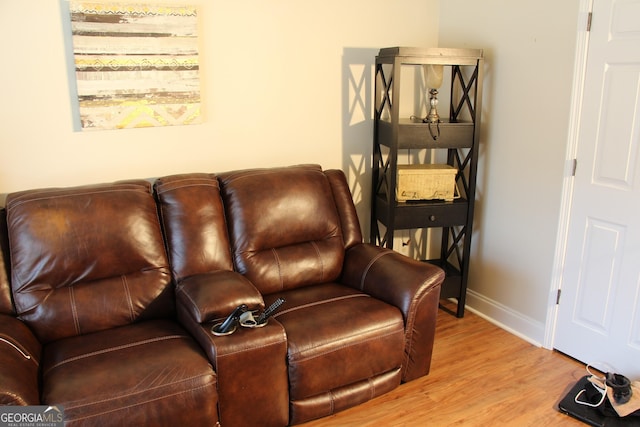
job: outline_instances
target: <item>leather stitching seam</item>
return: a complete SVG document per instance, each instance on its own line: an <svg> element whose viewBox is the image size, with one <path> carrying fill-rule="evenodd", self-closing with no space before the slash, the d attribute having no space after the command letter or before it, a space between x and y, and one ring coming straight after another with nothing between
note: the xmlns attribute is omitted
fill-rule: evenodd
<svg viewBox="0 0 640 427"><path fill-rule="evenodd" d="M134 322L134 311L133 304L129 287L127 279L125 275L121 276L125 294L129 310L130 316L130 320Z"/></svg>
<svg viewBox="0 0 640 427"><path fill-rule="evenodd" d="M75 419L73 420L82 420L118 411L120 410L142 405L161 400L182 394L191 392L209 387L212 384L206 384L198 387L194 387L189 389L145 401L136 404L119 407L110 411L106 411ZM105 402L123 397L147 392L151 390L169 386L182 382L188 381L201 377L200 376L196 377L188 378L187 379L157 387L149 388L139 392L120 395L110 399L104 399L100 401L91 402L90 404L104 403ZM65 403L64 408L66 409L87 406L85 405L71 406Z"/></svg>
<svg viewBox="0 0 640 427"><path fill-rule="evenodd" d="M80 325L75 300L74 290L73 286L68 287L69 291L69 295L72 314L72 316L74 324L76 331L76 332L79 336L81 333Z"/></svg>
<svg viewBox="0 0 640 427"><path fill-rule="evenodd" d="M284 288L284 282L282 273L282 269L279 257L275 248L272 248L271 250L274 257L275 262L277 266L280 284L280 289L283 290Z"/></svg>
<svg viewBox="0 0 640 427"><path fill-rule="evenodd" d="M373 257L364 269L361 277L360 286L360 290L364 292L365 284L365 280L372 266L382 257L386 255L388 255L392 253L391 251L387 251L380 253Z"/></svg>
<svg viewBox="0 0 640 427"><path fill-rule="evenodd" d="M365 340L359 341L356 343L346 344L309 356L294 360L296 363L300 363L338 351L348 347L350 347L373 341L385 339L389 336L395 335L399 331L392 331L383 335L378 335ZM307 349L305 349L304 352L308 352L310 350L314 350L320 346ZM299 355L300 351L291 355L290 359L294 356Z"/></svg>
<svg viewBox="0 0 640 427"><path fill-rule="evenodd" d="M282 334L283 340L282 342L276 342L270 343L248 348L246 348L231 352L223 354L217 354L216 358L220 359L226 357L235 355L239 353L243 353L249 351L250 351L267 348L273 346L277 346L281 345L286 341L286 337L284 333Z"/></svg>
<svg viewBox="0 0 640 427"><path fill-rule="evenodd" d="M47 371L43 373L43 377L56 368L68 363L102 354L113 352L138 346L172 339L183 339L187 337L180 335L168 335L168 336L153 338L136 342L99 350L62 360L50 367Z"/></svg>
<svg viewBox="0 0 640 427"><path fill-rule="evenodd" d="M321 282L324 282L325 275L324 264L321 255L320 250L317 245L318 244L314 241L310 241L310 243L315 251L320 265L321 271Z"/></svg>
<svg viewBox="0 0 640 427"><path fill-rule="evenodd" d="M364 294L354 294L350 295L346 295L309 303L279 311L280 312L274 313L272 317L277 317L287 313L310 307L333 302L347 299L357 297L370 297L370 295Z"/></svg>

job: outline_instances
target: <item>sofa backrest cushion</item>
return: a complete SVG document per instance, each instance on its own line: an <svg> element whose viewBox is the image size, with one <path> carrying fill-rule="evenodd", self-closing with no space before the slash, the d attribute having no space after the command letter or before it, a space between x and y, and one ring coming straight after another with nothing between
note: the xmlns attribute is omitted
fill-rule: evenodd
<svg viewBox="0 0 640 427"><path fill-rule="evenodd" d="M218 180L213 174L192 173L159 178L154 185L166 237L171 268L176 282L190 276L224 270L232 270L233 266Z"/></svg>
<svg viewBox="0 0 640 427"><path fill-rule="evenodd" d="M357 245L362 243L363 240L357 213L345 174L342 170L332 169L324 172L328 179L331 186L337 208L340 218L345 250L347 250Z"/></svg>
<svg viewBox="0 0 640 427"><path fill-rule="evenodd" d="M243 274L264 294L314 284L336 280L340 274L344 257L344 247L340 220L329 181L318 165L301 165L291 167L237 171L219 175L226 214L235 268Z"/></svg>
<svg viewBox="0 0 640 427"><path fill-rule="evenodd" d="M12 289L17 316L29 325L43 343L132 323L144 319L172 315L175 309L174 294L156 206L149 181L139 180L116 183L69 188L34 190L10 194L7 198L7 220L11 257Z"/></svg>
<svg viewBox="0 0 640 427"><path fill-rule="evenodd" d="M7 230L6 219L6 211L3 207L0 211L0 314L14 315L14 311L11 297L11 293L9 277L10 277L9 266L9 254Z"/></svg>

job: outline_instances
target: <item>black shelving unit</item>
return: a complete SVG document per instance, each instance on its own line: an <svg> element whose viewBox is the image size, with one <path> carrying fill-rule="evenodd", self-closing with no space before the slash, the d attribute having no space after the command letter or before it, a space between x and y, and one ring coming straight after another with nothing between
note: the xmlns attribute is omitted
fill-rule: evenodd
<svg viewBox="0 0 640 427"><path fill-rule="evenodd" d="M381 49L376 57L372 198L370 241L393 249L395 232L401 230L441 228L439 257L424 260L438 265L446 271L446 277L442 287L441 298L457 298L457 316L463 318L468 278L475 195L482 91L483 51L476 49L419 48L395 47ZM420 150L433 150L429 160L438 159L458 170L455 180L460 197L452 201L430 200L400 202L396 200L399 154ZM441 88L438 98L447 100L449 105L438 105L441 116L439 122L429 122L426 117L400 116L400 97L404 94L402 84L403 67L413 67L414 76L420 76L424 67L430 64L441 66L447 74L448 92ZM426 83L417 85L414 77L412 94L419 90L426 94ZM428 95L424 95L420 104L429 109ZM449 110L447 117L441 112Z"/></svg>

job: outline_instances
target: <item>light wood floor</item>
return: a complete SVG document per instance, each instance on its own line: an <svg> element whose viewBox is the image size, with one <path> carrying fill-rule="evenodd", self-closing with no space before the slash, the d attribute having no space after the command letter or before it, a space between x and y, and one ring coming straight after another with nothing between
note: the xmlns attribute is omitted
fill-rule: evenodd
<svg viewBox="0 0 640 427"><path fill-rule="evenodd" d="M304 427L363 426L463 426L582 426L586 425L557 411L556 404L572 384L586 374L584 365L559 353L534 346L466 310L464 318L459 319L441 309L438 316L436 337L430 375L403 385L393 391L366 403L326 418L303 424Z"/></svg>

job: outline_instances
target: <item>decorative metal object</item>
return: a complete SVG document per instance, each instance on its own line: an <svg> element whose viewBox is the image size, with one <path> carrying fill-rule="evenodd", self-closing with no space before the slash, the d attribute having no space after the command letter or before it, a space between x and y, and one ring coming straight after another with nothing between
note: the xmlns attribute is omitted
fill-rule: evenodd
<svg viewBox="0 0 640 427"><path fill-rule="evenodd" d="M438 101L437 97L438 93L438 89L442 85L443 77L443 65L428 64L424 66L426 81L426 85L428 89L429 103L430 108L427 116L422 121L426 123L440 123L440 118L437 109Z"/></svg>

